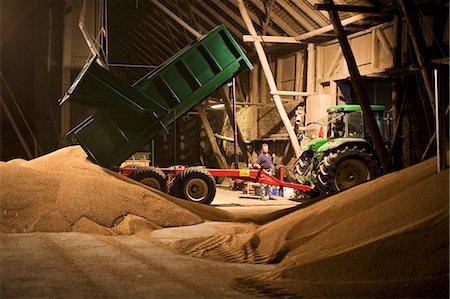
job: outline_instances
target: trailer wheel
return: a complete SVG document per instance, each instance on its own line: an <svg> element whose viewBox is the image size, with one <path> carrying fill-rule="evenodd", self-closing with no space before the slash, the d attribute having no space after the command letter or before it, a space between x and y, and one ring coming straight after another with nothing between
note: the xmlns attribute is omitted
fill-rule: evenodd
<svg viewBox="0 0 450 299"><path fill-rule="evenodd" d="M377 159L373 157L372 153L368 152L363 148L355 147L351 148L347 147L334 153L330 153L324 157L318 166L317 175L319 189L325 194L339 192L373 179L381 175L382 175L382 169Z"/></svg>
<svg viewBox="0 0 450 299"><path fill-rule="evenodd" d="M131 178L143 184L166 193L168 192L168 188L167 179L166 175L160 170L154 167L137 167Z"/></svg>
<svg viewBox="0 0 450 299"><path fill-rule="evenodd" d="M142 165L134 164L129 164L124 166L126 167L124 168L129 168L134 169L138 168L143 167Z"/></svg>
<svg viewBox="0 0 450 299"><path fill-rule="evenodd" d="M188 200L204 204L210 204L214 199L216 192L216 186L214 178L207 170L202 168L196 167L192 167L186 169L181 172L180 177L182 184L181 193L183 197Z"/></svg>

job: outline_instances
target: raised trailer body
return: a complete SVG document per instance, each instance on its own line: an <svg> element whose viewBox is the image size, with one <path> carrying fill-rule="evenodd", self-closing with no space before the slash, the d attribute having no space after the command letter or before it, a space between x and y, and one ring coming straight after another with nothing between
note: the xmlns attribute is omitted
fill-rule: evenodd
<svg viewBox="0 0 450 299"><path fill-rule="evenodd" d="M68 132L66 139L69 144L80 144L91 161L104 167L118 170L123 174L152 187L179 197L208 204L213 200L216 188L214 176L224 176L279 186L291 187L300 190L309 190L308 186L287 183L266 173L253 170L238 170L206 169L195 167L170 170L151 167L131 167L119 169L119 165L152 139L161 131L165 131L178 118L197 105L216 89L228 82L241 71L253 69L252 65L224 25L220 25L179 52L131 86L124 82L96 63L97 57L92 57L83 68L61 101L61 105L67 101L75 102L95 108L96 112L87 118Z"/></svg>
<svg viewBox="0 0 450 299"><path fill-rule="evenodd" d="M216 89L226 83L243 70L250 70L254 68L224 25L220 25L179 52L131 86L124 82L96 63L96 56L89 60L65 95L60 104L67 101L76 102L95 108L97 112L86 119L68 133L66 139L71 144L80 144L93 162L108 168L114 168L118 166L163 130L163 131L182 115L197 105Z"/></svg>

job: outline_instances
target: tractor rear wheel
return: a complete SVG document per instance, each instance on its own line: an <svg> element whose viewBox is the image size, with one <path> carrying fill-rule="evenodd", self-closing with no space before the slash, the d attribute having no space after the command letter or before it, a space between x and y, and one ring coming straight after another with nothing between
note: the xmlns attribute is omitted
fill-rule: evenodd
<svg viewBox="0 0 450 299"><path fill-rule="evenodd" d="M346 146L344 149L331 152L322 159L318 166L317 175L318 186L322 193L328 194L342 191L375 178L382 174L381 166L378 160L374 157L372 153L368 152L363 148L355 147L350 148Z"/></svg>
<svg viewBox="0 0 450 299"><path fill-rule="evenodd" d="M168 191L167 176L160 170L154 167L137 167L131 178L143 184L158 190L162 192L167 193Z"/></svg>
<svg viewBox="0 0 450 299"><path fill-rule="evenodd" d="M188 200L204 204L210 204L214 199L216 192L216 184L213 176L205 169L197 167L192 167L184 170L180 173L181 185L181 193L182 197Z"/></svg>

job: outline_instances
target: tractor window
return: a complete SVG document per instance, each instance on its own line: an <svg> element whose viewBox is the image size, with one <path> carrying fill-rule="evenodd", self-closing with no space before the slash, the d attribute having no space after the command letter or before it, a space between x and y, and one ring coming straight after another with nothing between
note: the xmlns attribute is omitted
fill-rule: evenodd
<svg viewBox="0 0 450 299"><path fill-rule="evenodd" d="M330 113L328 116L328 127L327 134L329 138L336 138L345 137L344 113Z"/></svg>
<svg viewBox="0 0 450 299"><path fill-rule="evenodd" d="M363 138L364 136L364 124L362 111L355 111L347 114L346 125L346 132L345 137L359 138Z"/></svg>

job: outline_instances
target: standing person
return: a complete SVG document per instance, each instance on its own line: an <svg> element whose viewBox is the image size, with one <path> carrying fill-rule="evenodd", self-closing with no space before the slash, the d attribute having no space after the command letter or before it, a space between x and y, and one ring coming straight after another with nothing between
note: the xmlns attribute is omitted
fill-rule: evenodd
<svg viewBox="0 0 450 299"><path fill-rule="evenodd" d="M271 172L273 168L273 164L272 157L269 153L269 149L268 144L264 143L261 148L261 152L255 162L254 167L258 169L262 169L270 173ZM261 184L261 188L260 199L265 201L264 196L264 192L269 195L269 200L274 200L274 198L271 192L270 191L270 185L265 184Z"/></svg>

